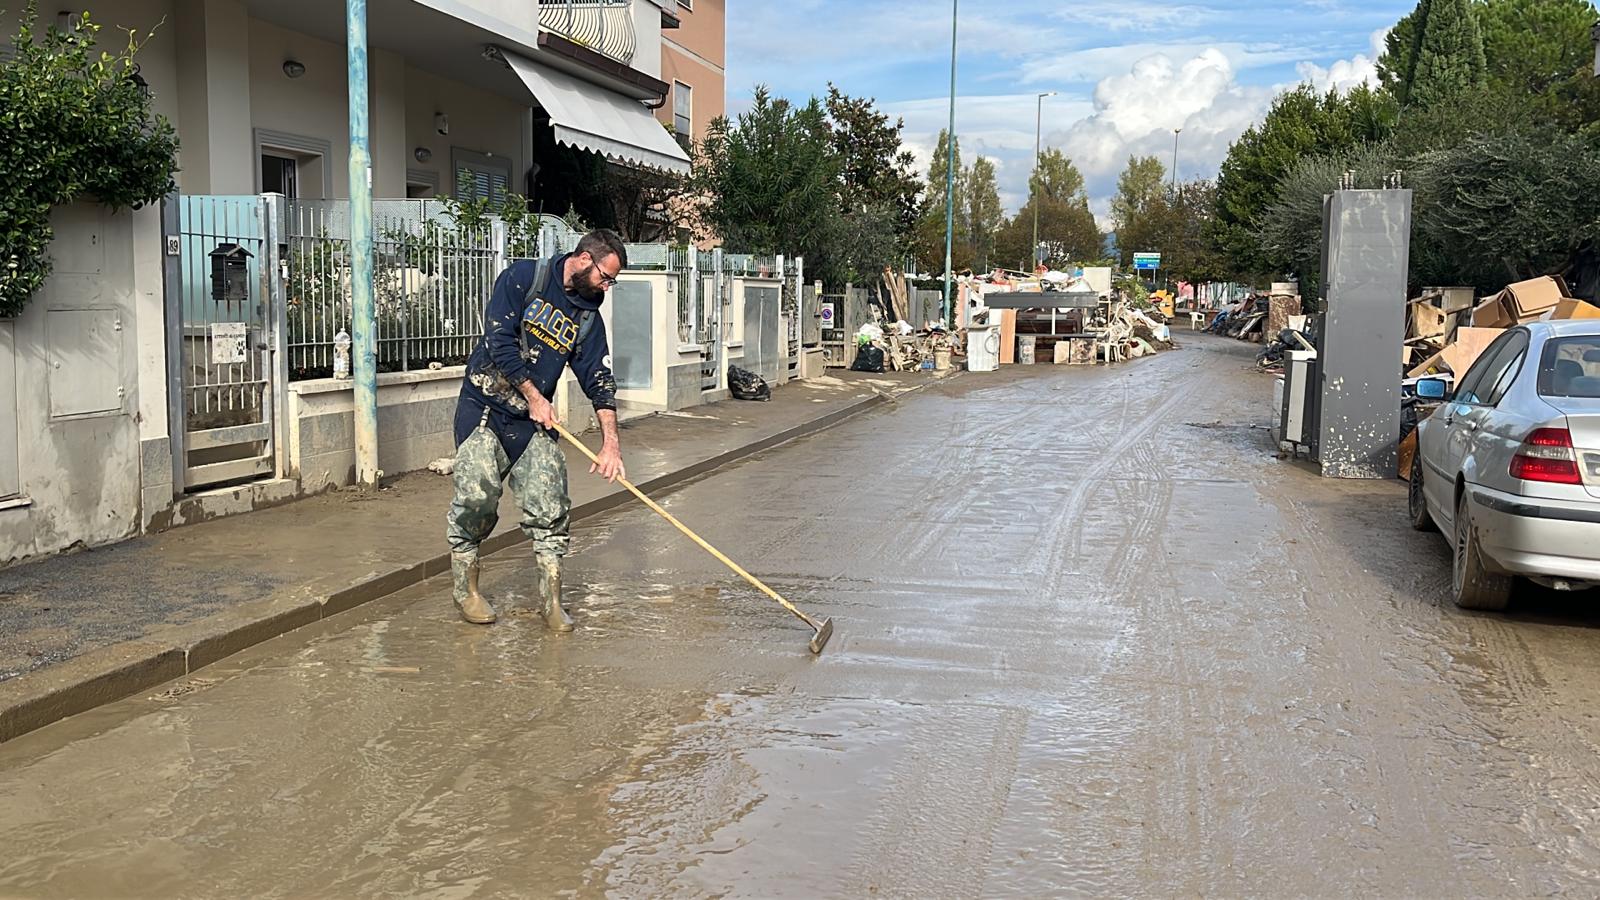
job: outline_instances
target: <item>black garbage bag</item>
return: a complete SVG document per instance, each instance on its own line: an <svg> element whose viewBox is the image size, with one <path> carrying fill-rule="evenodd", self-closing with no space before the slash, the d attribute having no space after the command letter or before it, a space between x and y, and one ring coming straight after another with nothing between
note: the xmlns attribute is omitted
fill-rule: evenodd
<svg viewBox="0 0 1600 900"><path fill-rule="evenodd" d="M763 379L752 371L730 365L728 372L730 392L734 398L744 400L769 401L771 397L771 389Z"/></svg>
<svg viewBox="0 0 1600 900"><path fill-rule="evenodd" d="M869 344L860 347L856 357L850 368L854 371L876 373L881 373L885 371L885 352L880 348Z"/></svg>

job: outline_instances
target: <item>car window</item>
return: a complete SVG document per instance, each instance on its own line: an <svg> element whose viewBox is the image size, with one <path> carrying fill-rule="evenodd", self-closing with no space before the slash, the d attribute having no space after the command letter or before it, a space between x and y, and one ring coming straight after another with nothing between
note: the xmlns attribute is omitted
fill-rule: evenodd
<svg viewBox="0 0 1600 900"><path fill-rule="evenodd" d="M1483 404L1483 398L1498 379L1509 359L1508 350L1516 332L1505 332L1489 345L1468 370L1466 374L1458 383L1453 399L1459 403Z"/></svg>
<svg viewBox="0 0 1600 900"><path fill-rule="evenodd" d="M1505 353L1509 357L1503 370L1491 386L1486 376L1483 384L1487 389L1485 396L1485 404L1496 407L1515 381L1522 369L1529 341L1527 333L1517 332L1507 344Z"/></svg>
<svg viewBox="0 0 1600 900"><path fill-rule="evenodd" d="M1537 387L1541 395L1551 397L1578 397L1593 398L1600 397L1600 336L1591 335L1551 339L1545 345L1541 356Z"/></svg>

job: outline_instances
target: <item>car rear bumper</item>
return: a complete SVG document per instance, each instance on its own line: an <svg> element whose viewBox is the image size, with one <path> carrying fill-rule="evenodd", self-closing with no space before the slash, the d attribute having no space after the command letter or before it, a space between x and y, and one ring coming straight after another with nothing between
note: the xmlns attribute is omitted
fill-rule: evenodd
<svg viewBox="0 0 1600 900"><path fill-rule="evenodd" d="M1540 576L1600 583L1600 503L1575 502L1533 499L1474 485L1470 490L1472 517L1487 564L1498 571L1523 576Z"/></svg>

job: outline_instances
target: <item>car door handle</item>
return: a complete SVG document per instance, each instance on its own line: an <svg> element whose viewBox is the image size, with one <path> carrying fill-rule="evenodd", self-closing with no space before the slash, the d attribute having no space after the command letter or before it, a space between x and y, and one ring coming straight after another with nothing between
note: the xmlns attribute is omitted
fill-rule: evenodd
<svg viewBox="0 0 1600 900"><path fill-rule="evenodd" d="M1466 428L1470 431L1476 431L1480 427L1480 423L1476 420L1472 420L1467 423Z"/></svg>

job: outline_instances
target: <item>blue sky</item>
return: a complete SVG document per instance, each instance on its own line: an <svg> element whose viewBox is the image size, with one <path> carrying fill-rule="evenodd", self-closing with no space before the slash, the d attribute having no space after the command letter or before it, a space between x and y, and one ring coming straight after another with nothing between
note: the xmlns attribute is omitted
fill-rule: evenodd
<svg viewBox="0 0 1600 900"><path fill-rule="evenodd" d="M1180 178L1214 176L1230 142L1263 113L1275 92L1304 80L1340 89L1374 79L1373 62L1385 31L1414 4L1381 0L1316 0L1299 3L1162 3L1149 0L1006 0L1002 2L961 2L956 123L964 164L980 153L997 163L1003 202L1010 212L1023 203L1034 144L1036 93L1057 91L1044 101L1043 141L1071 155L1086 177L1092 204L1105 226L1108 200L1129 154L1156 154L1170 167L1176 127ZM829 80L851 95L874 97L881 108L906 122L905 140L924 166L948 114L951 3L946 0L788 0L753 2L728 2L728 100L730 115L745 109L757 82L794 101L824 94Z"/></svg>

